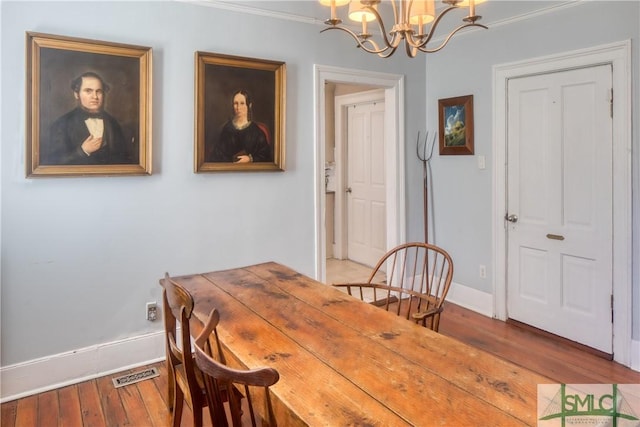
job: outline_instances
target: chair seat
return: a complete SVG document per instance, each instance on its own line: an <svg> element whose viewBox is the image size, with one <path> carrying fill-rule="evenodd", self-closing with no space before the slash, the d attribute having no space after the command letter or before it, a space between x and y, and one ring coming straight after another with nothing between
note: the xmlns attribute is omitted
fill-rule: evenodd
<svg viewBox="0 0 640 427"><path fill-rule="evenodd" d="M443 311L445 299L452 281L453 273L453 263L448 253L437 246L419 242L413 242L400 245L387 252L378 262L366 283L338 283L333 286L343 289L349 294L380 308L394 312L399 315L438 332L440 315ZM386 278L384 284L375 281L383 271Z"/></svg>
<svg viewBox="0 0 640 427"><path fill-rule="evenodd" d="M369 302L369 304L370 304L377 307L381 307L386 305L389 304L397 303L398 302L398 298L394 296L392 296L388 298L379 299Z"/></svg>

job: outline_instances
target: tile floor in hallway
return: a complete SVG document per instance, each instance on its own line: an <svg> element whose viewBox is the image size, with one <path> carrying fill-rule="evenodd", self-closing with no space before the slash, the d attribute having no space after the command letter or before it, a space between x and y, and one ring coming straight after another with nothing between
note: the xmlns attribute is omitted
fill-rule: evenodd
<svg viewBox="0 0 640 427"><path fill-rule="evenodd" d="M350 260L341 260L329 258L326 264L326 284L341 283L366 283L368 280L373 268ZM365 301L374 301L373 290L369 289L364 289L364 297ZM380 282L385 280L385 273L378 273L373 281ZM348 288L337 288L346 293Z"/></svg>
<svg viewBox="0 0 640 427"><path fill-rule="evenodd" d="M330 284L335 283L351 283L366 282L371 274L373 268L350 260L340 260L332 258L328 258L326 261L326 283Z"/></svg>

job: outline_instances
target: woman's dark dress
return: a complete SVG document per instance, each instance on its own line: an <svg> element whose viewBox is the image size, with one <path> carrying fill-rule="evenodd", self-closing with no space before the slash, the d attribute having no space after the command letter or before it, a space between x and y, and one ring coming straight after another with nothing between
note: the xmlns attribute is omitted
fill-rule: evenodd
<svg viewBox="0 0 640 427"><path fill-rule="evenodd" d="M238 156L243 155L251 155L253 162L269 162L273 161L273 157L272 148L267 139L267 137L263 131L256 123L252 122L246 127L241 129L236 129L232 122L230 121L223 126L218 143L213 146L206 161L213 162L234 162L238 160Z"/></svg>

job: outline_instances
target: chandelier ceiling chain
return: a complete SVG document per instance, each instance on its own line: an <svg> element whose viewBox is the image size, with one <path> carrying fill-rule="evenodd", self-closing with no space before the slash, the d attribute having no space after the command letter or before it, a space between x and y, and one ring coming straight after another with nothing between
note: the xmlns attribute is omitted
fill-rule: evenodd
<svg viewBox="0 0 640 427"><path fill-rule="evenodd" d="M416 56L418 52L429 53L437 52L445 47L454 34L463 29L471 27L488 28L476 22L482 18L475 13L475 5L486 0L442 0L448 6L436 16L434 0L390 0L394 19L391 31L387 32L384 20L378 11L378 6L382 0L319 0L321 4L331 7L331 17L324 22L329 26L320 32L337 29L350 34L357 43L359 48L383 58L387 58L394 54L404 39L406 54L412 58ZM428 48L427 46L433 38L438 27L445 15L456 9L460 9L468 6L469 15L461 19L464 23L452 30L439 46ZM345 26L341 26L342 20L336 16L336 7L349 4L349 19L362 23L362 31L358 34ZM381 42L376 42L367 29L367 23L376 20L381 34ZM425 33L425 28L430 25Z"/></svg>

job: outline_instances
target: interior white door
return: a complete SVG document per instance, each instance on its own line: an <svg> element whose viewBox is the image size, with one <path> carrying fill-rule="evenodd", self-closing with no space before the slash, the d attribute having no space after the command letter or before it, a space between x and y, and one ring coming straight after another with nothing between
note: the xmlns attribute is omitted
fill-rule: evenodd
<svg viewBox="0 0 640 427"><path fill-rule="evenodd" d="M541 75L511 79L508 84L507 177L507 298L508 317L608 353L612 353L612 181L612 129L611 106L612 71L609 64Z"/></svg>
<svg viewBox="0 0 640 427"><path fill-rule="evenodd" d="M347 214L348 258L366 265L373 266L386 251L386 217L384 135L384 101L376 101L371 103L356 104L348 107L347 112Z"/></svg>

